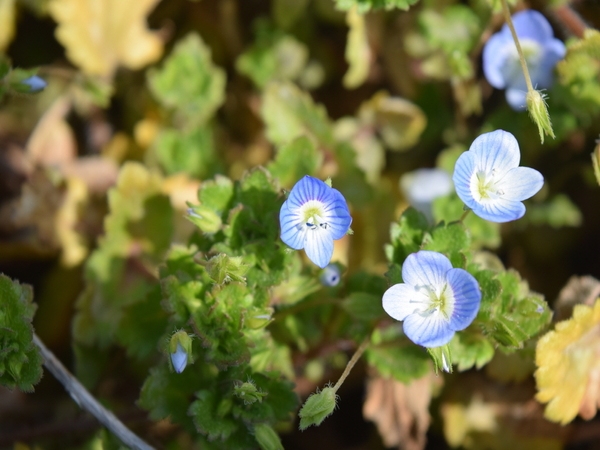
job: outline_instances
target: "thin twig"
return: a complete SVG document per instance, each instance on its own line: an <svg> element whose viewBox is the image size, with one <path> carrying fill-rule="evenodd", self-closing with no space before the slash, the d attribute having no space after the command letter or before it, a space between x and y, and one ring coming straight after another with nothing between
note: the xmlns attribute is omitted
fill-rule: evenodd
<svg viewBox="0 0 600 450"><path fill-rule="evenodd" d="M516 47L527 87L528 92L534 91L534 88L532 84L526 61L515 29L512 20L507 0L501 0L501 2L505 18L506 24L508 25Z"/></svg>
<svg viewBox="0 0 600 450"><path fill-rule="evenodd" d="M367 348L370 342L370 337L367 337L362 343L356 351L347 365L343 373L333 388L334 392L338 392L337 391L343 383L351 371L355 364L362 355Z"/></svg>
<svg viewBox="0 0 600 450"><path fill-rule="evenodd" d="M116 416L101 405L77 379L73 376L44 344L36 334L33 335L33 340L40 350L43 357L45 366L65 388L65 389L77 404L83 409L89 412L102 424L126 445L135 450L154 450L153 448L128 429Z"/></svg>

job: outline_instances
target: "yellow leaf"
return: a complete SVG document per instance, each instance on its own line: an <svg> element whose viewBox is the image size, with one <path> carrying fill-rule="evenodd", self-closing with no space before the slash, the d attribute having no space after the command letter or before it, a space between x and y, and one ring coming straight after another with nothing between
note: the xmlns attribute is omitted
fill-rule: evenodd
<svg viewBox="0 0 600 450"><path fill-rule="evenodd" d="M600 400L600 298L593 307L578 304L573 311L573 318L557 323L554 331L550 331L538 341L536 353L536 364L538 368L535 373L538 392L535 399L546 404L545 416L550 420L564 424L573 420L578 413L585 419L591 419L596 413Z"/></svg>
<svg viewBox="0 0 600 450"><path fill-rule="evenodd" d="M70 60L89 75L111 76L119 65L135 70L155 61L162 55L163 45L157 34L148 30L145 17L160 0L137 0L133 1L113 0L51 0L49 7L50 13L57 23L56 37L65 47Z"/></svg>
<svg viewBox="0 0 600 450"><path fill-rule="evenodd" d="M346 21L350 29L348 35L345 53L345 57L349 65L348 70L344 76L343 81L344 86L349 89L353 89L358 87L364 83L368 76L371 62L371 50L368 41L364 16L358 13L355 6L347 12Z"/></svg>
<svg viewBox="0 0 600 450"><path fill-rule="evenodd" d="M15 14L16 10L15 5L15 0L0 0L0 52L6 49L14 36L15 28Z"/></svg>

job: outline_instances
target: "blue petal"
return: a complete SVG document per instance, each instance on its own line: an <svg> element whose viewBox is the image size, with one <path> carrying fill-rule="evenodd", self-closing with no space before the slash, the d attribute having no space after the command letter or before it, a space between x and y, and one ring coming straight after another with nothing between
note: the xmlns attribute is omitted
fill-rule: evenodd
<svg viewBox="0 0 600 450"><path fill-rule="evenodd" d="M521 39L530 39L543 44L554 37L553 32L550 24L542 14L534 10L525 10L517 13L512 16L513 24L518 37ZM507 25L505 24L502 31L510 34L510 31Z"/></svg>
<svg viewBox="0 0 600 450"><path fill-rule="evenodd" d="M332 202L326 205L327 216L325 219L328 223L330 233L334 240L340 239L347 233L352 221L346 201L342 194L338 190L331 188Z"/></svg>
<svg viewBox="0 0 600 450"><path fill-rule="evenodd" d="M475 318L479 310L481 299L481 292L478 284L475 278L469 273L462 269L455 268L448 271L447 276L448 284L452 291L454 296L454 303L452 315L450 319L450 326L452 330L457 331L462 330L469 326Z"/></svg>
<svg viewBox="0 0 600 450"><path fill-rule="evenodd" d="M498 175L505 173L519 165L520 157L520 152L518 143L515 137L510 133L503 130L497 130L492 132L486 133L481 135L474 140L469 150L475 157L475 170L482 170L489 173L494 169Z"/></svg>
<svg viewBox="0 0 600 450"><path fill-rule="evenodd" d="M318 266L324 269L329 263L333 254L333 240L330 233L327 230L317 229L315 230L310 230L304 235L306 236L304 248L309 259Z"/></svg>
<svg viewBox="0 0 600 450"><path fill-rule="evenodd" d="M526 167L517 167L508 172L501 182L501 190L504 192L503 197L511 200L522 201L527 199L533 196L543 187L544 179L541 173L534 169Z"/></svg>
<svg viewBox="0 0 600 450"><path fill-rule="evenodd" d="M500 198L495 200L484 203L475 203L471 208L475 214L484 219L492 222L501 223L512 221L519 219L525 214L526 209L522 202Z"/></svg>
<svg viewBox="0 0 600 450"><path fill-rule="evenodd" d="M542 54L537 65L529 67L531 79L534 87L539 89L544 88L549 88L552 86L554 79L554 68L559 61L563 59L566 53L566 48L563 42L557 39L551 39L545 44L543 56Z"/></svg>
<svg viewBox="0 0 600 450"><path fill-rule="evenodd" d="M173 367L176 372L179 373L183 372L187 364L187 360L188 358L187 354L179 342L177 345L176 352L171 354L170 356Z"/></svg>
<svg viewBox="0 0 600 450"><path fill-rule="evenodd" d="M333 199L330 187L322 181L316 178L306 175L296 183L292 189L287 200L289 208L292 210L300 207L307 202L313 200L317 200L327 204L331 203Z"/></svg>
<svg viewBox="0 0 600 450"><path fill-rule="evenodd" d="M391 286L384 294L382 300L382 305L385 312L393 318L400 321L405 320L407 316L414 313L418 308L418 301L421 300L425 301L428 299L424 295L419 293L411 286L405 283L402 283Z"/></svg>
<svg viewBox="0 0 600 450"><path fill-rule="evenodd" d="M506 81L504 71L508 59L513 57L514 42L510 34L496 33L490 37L483 48L482 61L482 65L485 77L492 86L498 89L502 89L506 87Z"/></svg>
<svg viewBox="0 0 600 450"><path fill-rule="evenodd" d="M450 328L449 323L441 313L434 313L428 316L423 316L416 313L408 316L403 323L403 331L410 340L419 345L430 348L437 347L447 344L452 338L455 332Z"/></svg>
<svg viewBox="0 0 600 450"><path fill-rule="evenodd" d="M446 273L453 267L447 257L438 252L422 250L418 252L410 254L406 259L402 267L402 277L404 282L414 287L421 286L426 286L436 288L445 284L446 280Z"/></svg>
<svg viewBox="0 0 600 450"><path fill-rule="evenodd" d="M527 92L524 81L523 86L506 88L505 95L507 102L512 109L516 111L522 111L526 110L526 100Z"/></svg>
<svg viewBox="0 0 600 450"><path fill-rule="evenodd" d="M281 238L283 242L292 248L298 250L304 248L305 238L307 227L303 226L302 219L298 213L292 213L289 209L289 204L287 200L282 206L280 212L280 216Z"/></svg>
<svg viewBox="0 0 600 450"><path fill-rule="evenodd" d="M476 171L475 164L475 157L474 153L468 151L461 154L454 166L453 181L457 194L467 207L471 209L477 204L473 196L470 188L471 180Z"/></svg>

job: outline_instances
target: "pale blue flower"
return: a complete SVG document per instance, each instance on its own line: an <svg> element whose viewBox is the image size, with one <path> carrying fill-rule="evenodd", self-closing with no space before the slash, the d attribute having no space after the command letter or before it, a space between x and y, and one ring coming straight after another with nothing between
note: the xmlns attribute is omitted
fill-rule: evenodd
<svg viewBox="0 0 600 450"><path fill-rule="evenodd" d="M512 19L522 49L525 57L533 86L537 89L551 88L553 81L553 70L556 64L565 56L566 50L564 43L554 37L551 26L542 14L534 10L524 10L513 15ZM492 86L499 89L506 89L506 100L514 110L521 110L525 107L527 88L515 44L508 26L505 24L500 31L492 36L485 45L483 51L483 69L485 77Z"/></svg>
<svg viewBox="0 0 600 450"><path fill-rule="evenodd" d="M333 252L333 241L342 238L348 231L352 221L347 204L342 194L337 190L332 188L322 181L310 176L305 176L295 184L280 211L281 238L287 245L296 250L305 249L308 258L321 268L325 268L330 262Z"/></svg>
<svg viewBox="0 0 600 450"><path fill-rule="evenodd" d="M341 272L339 264L328 264L322 271L319 278L321 283L325 286L330 287L334 287L338 285L341 279Z"/></svg>
<svg viewBox="0 0 600 450"><path fill-rule="evenodd" d="M185 368L187 364L188 355L180 343L177 343L177 347L175 352L170 354L171 361L174 369L177 373L182 373Z"/></svg>
<svg viewBox="0 0 600 450"><path fill-rule="evenodd" d="M473 276L463 269L453 268L448 258L440 253L431 251L419 251L408 256L402 267L402 277L404 282L391 287L384 293L382 301L384 310L392 317L403 322L403 329L406 336L418 345L431 348L445 345L450 341L456 332L464 329L471 324L477 315L480 306L481 294L478 283Z"/></svg>
<svg viewBox="0 0 600 450"><path fill-rule="evenodd" d="M30 89L29 93L34 93L43 90L47 85L46 81L40 77L36 75L34 75L21 81L21 84L27 85Z"/></svg>
<svg viewBox="0 0 600 450"><path fill-rule="evenodd" d="M409 204L425 215L431 223L434 221L432 209L432 204L435 199L447 195L451 192L453 187L450 175L444 170L435 168L431 169L423 168L404 174L400 180L400 187Z"/></svg>
<svg viewBox="0 0 600 450"><path fill-rule="evenodd" d="M520 157L519 146L515 138L511 133L501 130L497 130L482 135L475 139L468 151L463 153L456 162L453 179L457 194L469 209L482 218L494 222L507 222L521 218L525 212L525 207L522 202L536 194L542 188L544 180L542 175L535 169L524 167L519 167Z"/></svg>

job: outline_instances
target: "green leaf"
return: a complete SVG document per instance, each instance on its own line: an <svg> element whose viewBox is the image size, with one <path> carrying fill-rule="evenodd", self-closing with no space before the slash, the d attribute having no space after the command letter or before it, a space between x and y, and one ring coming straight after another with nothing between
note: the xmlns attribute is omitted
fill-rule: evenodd
<svg viewBox="0 0 600 450"><path fill-rule="evenodd" d="M182 131L174 128L166 128L160 131L151 148L152 156L168 175L183 172L195 178L202 179L212 176L222 168L217 156L213 140L213 134L211 129L205 126L198 126L191 129Z"/></svg>
<svg viewBox="0 0 600 450"><path fill-rule="evenodd" d="M274 0L271 4L272 15L276 24L282 29L286 30L292 27L302 16L306 9L309 0Z"/></svg>
<svg viewBox="0 0 600 450"><path fill-rule="evenodd" d="M301 136L282 146L278 151L274 161L267 166L273 176L278 178L282 186L290 188L300 179L305 175L315 176L322 163L323 155L317 151L316 147L312 141L305 136Z"/></svg>
<svg viewBox="0 0 600 450"><path fill-rule="evenodd" d="M494 355L494 347L490 341L484 336L468 329L462 332L456 333L449 345L453 363L458 366L458 371L464 371L474 367L479 369L488 363Z"/></svg>
<svg viewBox="0 0 600 450"><path fill-rule="evenodd" d="M429 229L429 224L426 217L420 212L411 207L403 212L398 222L391 225L391 245L386 246L386 254L390 262L401 265L409 254L413 253L419 250L425 234Z"/></svg>
<svg viewBox="0 0 600 450"><path fill-rule="evenodd" d="M161 69L151 70L148 75L148 84L154 96L163 106L174 110L176 122L191 129L206 124L225 100L225 91L226 75L222 69L214 65L211 59L211 50L202 40L198 33L191 33L177 43L169 56L165 61Z"/></svg>
<svg viewBox="0 0 600 450"><path fill-rule="evenodd" d="M399 343L393 346L389 343L384 346L378 346L370 347L366 352L366 358L368 363L375 368L384 377L390 377L407 384L413 380L422 377L431 370L430 360L426 351L422 348L412 345L403 345Z"/></svg>
<svg viewBox="0 0 600 450"><path fill-rule="evenodd" d="M464 268L465 264L465 258L463 253L469 250L470 244L470 237L467 230L463 224L458 222L447 224L442 223L432 229L431 234L426 236L421 249L434 251L446 254L452 263L453 267Z"/></svg>
<svg viewBox="0 0 600 450"><path fill-rule="evenodd" d="M363 321L374 321L384 316L384 312L380 296L364 292L353 292L349 297L342 302L342 307L355 319Z"/></svg>
<svg viewBox="0 0 600 450"><path fill-rule="evenodd" d="M348 10L355 7L359 13L363 13L372 10L384 9L388 10L395 9L408 10L410 6L415 4L419 0L335 0L337 9Z"/></svg>
<svg viewBox="0 0 600 450"><path fill-rule="evenodd" d="M31 323L36 307L33 301L33 292L31 286L21 284L0 273L0 384L10 389L17 388L22 391L29 392L34 390L33 386L38 383L42 375L42 357L37 347L33 342L33 328Z"/></svg>
<svg viewBox="0 0 600 450"><path fill-rule="evenodd" d="M237 58L236 63L236 69L242 74L248 76L261 90L272 80L296 80L305 68L308 61L309 52L306 46L292 36L283 33L265 21L257 21L256 30L257 38L252 47Z"/></svg>
<svg viewBox="0 0 600 450"><path fill-rule="evenodd" d="M188 410L188 414L192 417L198 431L207 436L208 440L212 441L216 440L225 441L239 426L237 422L229 417L226 407L223 406L227 404L228 399L220 399L217 392L213 390L201 390L196 393L197 400L192 403Z"/></svg>
<svg viewBox="0 0 600 450"><path fill-rule="evenodd" d="M541 204L533 204L528 207L526 219L533 224L538 225L542 225L547 224L554 228L569 227L577 227L581 225L583 218L581 213L577 206L564 194L559 194L550 200Z"/></svg>

